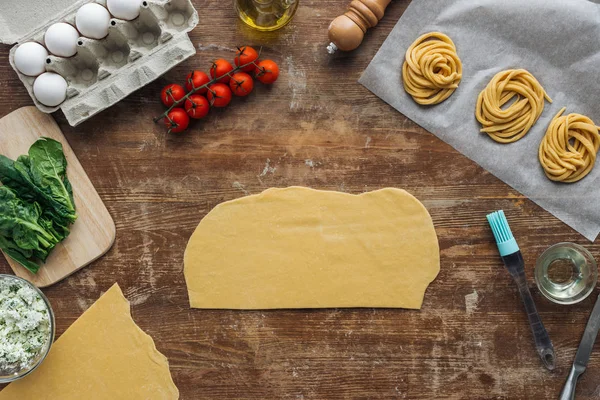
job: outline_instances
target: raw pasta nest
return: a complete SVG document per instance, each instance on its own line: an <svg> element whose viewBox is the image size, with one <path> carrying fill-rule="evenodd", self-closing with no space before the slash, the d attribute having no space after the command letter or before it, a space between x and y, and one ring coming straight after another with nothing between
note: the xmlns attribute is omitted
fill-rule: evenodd
<svg viewBox="0 0 600 400"><path fill-rule="evenodd" d="M458 56L456 47L450 38L443 33L433 32L420 36L406 51L402 72L404 87L407 93L411 95L415 102L422 105L430 105L439 104L451 96L458 86L462 77L462 63Z"/></svg>
<svg viewBox="0 0 600 400"><path fill-rule="evenodd" d="M548 178L552 180L568 183L577 182L590 173L594 166L597 153L600 147L600 138L599 129L589 117L575 113L564 116L562 115L567 108L563 108L552 120L539 148L539 160Z"/></svg>
<svg viewBox="0 0 600 400"><path fill-rule="evenodd" d="M476 118L482 125L481 132L485 132L495 141L501 143L511 143L519 140L526 135L539 118L544 110L544 99L551 103L551 99L534 76L524 69L502 71L496 75L479 95L476 110ZM502 108L512 100L515 100L505 108Z"/></svg>

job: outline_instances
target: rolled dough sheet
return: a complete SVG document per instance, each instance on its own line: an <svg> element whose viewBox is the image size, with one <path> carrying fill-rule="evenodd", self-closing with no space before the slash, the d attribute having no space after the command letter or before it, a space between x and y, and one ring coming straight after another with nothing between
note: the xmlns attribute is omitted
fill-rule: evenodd
<svg viewBox="0 0 600 400"><path fill-rule="evenodd" d="M58 399L65 400L126 399L131 400L151 399L170 400L179 398L179 393L171 377L166 357L157 351L152 338L143 332L131 318L129 304L116 283L56 340L46 360L32 373L24 378L9 385L0 393L0 400L27 400Z"/></svg>
<svg viewBox="0 0 600 400"><path fill-rule="evenodd" d="M358 195L296 187L283 189L269 189L262 193L223 203L214 208L200 223L190 239L184 257L184 271L191 307L217 309L249 309L375 307L420 309L426 289L439 272L439 247L432 220L424 206L410 194L402 190L390 188Z"/></svg>

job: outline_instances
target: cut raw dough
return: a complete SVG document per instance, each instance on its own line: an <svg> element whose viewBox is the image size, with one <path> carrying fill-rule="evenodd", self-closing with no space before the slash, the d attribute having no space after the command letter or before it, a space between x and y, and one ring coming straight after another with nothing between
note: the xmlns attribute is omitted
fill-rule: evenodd
<svg viewBox="0 0 600 400"><path fill-rule="evenodd" d="M166 357L157 351L152 338L143 332L131 318L129 303L124 297L118 285L115 284L75 322L54 344L46 360L36 370L26 377L7 386L0 394L0 399L36 400L41 399L79 400L110 399L153 399L170 400L179 398L179 393L171 377Z"/></svg>
<svg viewBox="0 0 600 400"><path fill-rule="evenodd" d="M269 189L260 194L246 197L218 205L202 220L190 239L184 257L184 270L191 306L196 308L231 309L326 308L335 307L381 307L417 309L421 307L425 290L439 272L439 246L432 221L426 209L418 200L403 190L390 188L359 195L292 187L285 189Z"/></svg>

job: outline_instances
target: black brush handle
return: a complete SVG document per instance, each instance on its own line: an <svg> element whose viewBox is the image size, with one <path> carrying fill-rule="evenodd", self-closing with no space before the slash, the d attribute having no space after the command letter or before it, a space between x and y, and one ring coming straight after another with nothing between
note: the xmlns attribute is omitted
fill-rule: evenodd
<svg viewBox="0 0 600 400"><path fill-rule="evenodd" d="M553 345L537 311L535 304L527 284L524 272L514 279L518 286L528 317L531 328L534 338L537 351L544 365L547 369L552 370L555 368L555 355Z"/></svg>
<svg viewBox="0 0 600 400"><path fill-rule="evenodd" d="M544 366L549 370L555 369L555 354L553 346L546 329L543 324L539 315L528 286L524 270L524 264L521 253L517 252L504 258L505 263L518 287L525 309L527 313L530 325L534 338L536 349L541 359Z"/></svg>

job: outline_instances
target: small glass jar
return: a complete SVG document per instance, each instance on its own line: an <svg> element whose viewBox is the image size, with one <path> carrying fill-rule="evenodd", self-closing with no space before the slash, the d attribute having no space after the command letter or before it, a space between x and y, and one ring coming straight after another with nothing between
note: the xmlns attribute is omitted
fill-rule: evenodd
<svg viewBox="0 0 600 400"><path fill-rule="evenodd" d="M34 371L44 360L48 354L53 343L55 335L55 317L50 303L44 294L35 286L26 280L16 276L4 274L0 274L0 280L4 281L13 282L21 286L26 286L32 288L40 296L44 303L48 312L49 324L48 336L41 350L30 360L26 368L16 368L9 370L0 370L0 384L12 382L22 378Z"/></svg>
<svg viewBox="0 0 600 400"><path fill-rule="evenodd" d="M295 14L300 0L234 0L234 7L241 20L249 26L260 31L273 31L279 29L288 24Z"/></svg>
<svg viewBox="0 0 600 400"><path fill-rule="evenodd" d="M590 252L581 246L573 243L560 243L550 247L538 258L535 269L535 278L538 288L545 297L558 304L568 305L580 302L587 298L596 286L598 275L597 264Z"/></svg>

